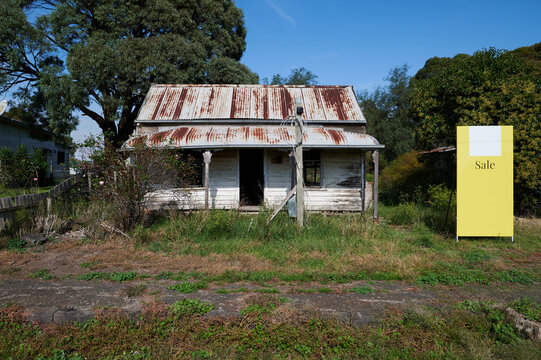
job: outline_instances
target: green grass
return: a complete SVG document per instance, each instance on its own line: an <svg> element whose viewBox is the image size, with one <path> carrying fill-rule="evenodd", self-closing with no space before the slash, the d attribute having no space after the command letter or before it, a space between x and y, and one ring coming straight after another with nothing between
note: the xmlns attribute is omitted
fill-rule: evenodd
<svg viewBox="0 0 541 360"><path fill-rule="evenodd" d="M353 292L357 294L370 294L374 293L375 290L372 287L368 286L356 286L352 288L347 291Z"/></svg>
<svg viewBox="0 0 541 360"><path fill-rule="evenodd" d="M510 303L510 307L512 308L529 319L535 321L541 321L541 312L539 304L533 300L527 297L523 297L514 301Z"/></svg>
<svg viewBox="0 0 541 360"><path fill-rule="evenodd" d="M541 357L541 344L527 340L507 322L501 311L482 306L470 306L466 309L455 308L441 312L430 308L413 308L403 312L395 310L388 313L380 324L359 327L318 315L287 311L281 314L282 306L287 307L282 301L250 304L241 310L242 316L231 318L205 316L214 306L195 299L183 299L166 308L151 308L134 320L127 314L105 311L95 319L82 324L40 326L24 319L20 308L11 306L0 309L0 359L81 359L85 358L130 359L183 359L218 358L223 359L258 358L300 359L307 358L348 359L352 358L399 359L491 359L532 359Z"/></svg>
<svg viewBox="0 0 541 360"><path fill-rule="evenodd" d="M207 214L200 212L163 217L148 228L141 228L134 234L138 248L168 254L207 256L221 255L235 258L241 256L252 256L270 265L272 269L262 270L233 271L226 268L219 274L205 274L207 281L225 282L248 281L263 283L269 281L338 283L359 280L403 280L425 284L461 285L472 282L487 283L506 281L530 284L540 280L541 264L535 261L524 261L541 251L541 226L516 224L515 243L506 238L462 238L457 244L454 234L445 230L454 226L452 215L447 225L442 224L445 213L410 203L397 206L380 206L381 222L375 226L369 215L351 214L340 216L327 216L320 214L309 214L306 226L301 232L295 223L283 211L267 226L266 221L269 213L264 211L258 215L243 215L234 211L213 211ZM156 278L186 280L186 273L163 273Z"/></svg>
<svg viewBox="0 0 541 360"><path fill-rule="evenodd" d="M46 192L51 190L55 185L49 185L51 186L33 187L28 189L22 188L12 188L4 189L0 194L0 198L3 197L12 197L20 195L33 194L37 194Z"/></svg>
<svg viewBox="0 0 541 360"><path fill-rule="evenodd" d="M169 306L169 309L175 319L183 316L196 315L203 315L207 313L213 309L215 305L208 303L202 302L197 299L183 299L182 301L178 301Z"/></svg>
<svg viewBox="0 0 541 360"><path fill-rule="evenodd" d="M121 282L135 280L138 276L137 272L132 271L130 272L111 272L113 273L105 272L92 272L81 275L76 277L77 280L83 280L87 281L92 280L109 280L117 282Z"/></svg>
<svg viewBox="0 0 541 360"><path fill-rule="evenodd" d="M170 290L174 290L181 293L191 293L197 291L197 290L207 288L207 284L208 283L199 281L200 282L183 282L168 286L169 291Z"/></svg>
<svg viewBox="0 0 541 360"><path fill-rule="evenodd" d="M29 276L33 278L39 278L45 280L49 280L55 278L56 278L56 276L52 274L50 274L48 269L41 269L29 275Z"/></svg>

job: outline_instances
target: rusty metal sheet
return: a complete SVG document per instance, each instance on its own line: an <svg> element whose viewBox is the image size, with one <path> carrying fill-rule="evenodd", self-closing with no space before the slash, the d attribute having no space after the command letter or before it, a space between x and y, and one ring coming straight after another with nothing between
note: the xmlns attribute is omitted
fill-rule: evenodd
<svg viewBox="0 0 541 360"><path fill-rule="evenodd" d="M294 102L296 98L302 98L304 110L304 116L305 121L350 120L366 122L358 104L352 86L301 86L279 85L153 85L147 95L138 116L137 121L145 121L154 120L158 121L179 120L218 119L282 120L287 117L294 114Z"/></svg>
<svg viewBox="0 0 541 360"><path fill-rule="evenodd" d="M176 108L176 106L179 102L182 91L182 89L178 88L168 88L162 100L163 105L161 105L157 114L155 118L157 120L163 120L172 119Z"/></svg>
<svg viewBox="0 0 541 360"><path fill-rule="evenodd" d="M312 89L308 88L304 88L302 91L302 97L304 102L312 105L305 107L303 117L309 119L326 119L326 117L320 95L319 91Z"/></svg>
<svg viewBox="0 0 541 360"><path fill-rule="evenodd" d="M152 86L146 96L142 106L139 112L138 117L140 119L144 119L153 120L152 117L154 113L156 108L159 107L158 99L160 98L160 93L166 90L166 89L159 87Z"/></svg>
<svg viewBox="0 0 541 360"><path fill-rule="evenodd" d="M136 144L144 143L149 146L163 148L173 147L188 148L251 147L257 148L262 147L287 148L294 146L295 131L293 126L230 126L224 125L218 126L199 125L195 126L181 126L165 131L131 137L123 146L124 149L130 149ZM310 148L351 148L364 149L383 148L374 137L366 134L351 132L340 129L335 129L312 126L306 126L303 139L303 145Z"/></svg>
<svg viewBox="0 0 541 360"><path fill-rule="evenodd" d="M251 95L251 89L248 87L234 87L232 95L232 103L230 109L230 119L250 119Z"/></svg>
<svg viewBox="0 0 541 360"><path fill-rule="evenodd" d="M345 91L339 93L342 101L342 107L344 114L345 119L360 119L366 121L359 106L352 87L348 87Z"/></svg>

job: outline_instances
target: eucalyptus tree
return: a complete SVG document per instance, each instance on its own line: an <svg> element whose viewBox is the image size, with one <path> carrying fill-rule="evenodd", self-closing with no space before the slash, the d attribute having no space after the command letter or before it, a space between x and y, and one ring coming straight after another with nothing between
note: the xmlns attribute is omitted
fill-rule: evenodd
<svg viewBox="0 0 541 360"><path fill-rule="evenodd" d="M239 61L246 47L243 11L236 7L232 0L156 0L152 1L84 0L3 0L0 5L0 86L3 91L16 89L15 95L27 102L36 97L43 99L48 118L47 125L58 132L69 131L76 123L76 114L83 114L95 121L103 131L108 145L118 147L134 131L134 121L148 89L152 83L258 83L258 77Z"/></svg>

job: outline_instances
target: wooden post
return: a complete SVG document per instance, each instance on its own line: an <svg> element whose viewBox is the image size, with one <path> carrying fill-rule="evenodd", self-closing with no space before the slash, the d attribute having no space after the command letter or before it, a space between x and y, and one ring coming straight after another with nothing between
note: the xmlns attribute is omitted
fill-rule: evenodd
<svg viewBox="0 0 541 360"><path fill-rule="evenodd" d="M89 171L87 171L88 188L89 195L91 195L92 189L91 172Z"/></svg>
<svg viewBox="0 0 541 360"><path fill-rule="evenodd" d="M376 223L378 220L378 190L379 168L379 150L378 152L377 150L373 152L374 170L373 196L373 218Z"/></svg>
<svg viewBox="0 0 541 360"><path fill-rule="evenodd" d="M363 150L361 153L361 159L360 170L361 174L360 175L361 195L361 210L363 214L365 211L366 188L365 164L366 160L366 154Z"/></svg>
<svg viewBox="0 0 541 360"><path fill-rule="evenodd" d="M303 227L304 194L303 183L303 148L302 144L303 138L303 128L302 115L303 111L301 99L296 99L295 102L296 117L295 119L296 123L295 130L295 139L296 143L295 148L296 170L297 175L296 194L297 220L299 226Z"/></svg>
<svg viewBox="0 0 541 360"><path fill-rule="evenodd" d="M292 150L289 154L290 159L291 179L291 185L290 189L292 189L295 187L296 183L296 167L295 152L293 151Z"/></svg>
<svg viewBox="0 0 541 360"><path fill-rule="evenodd" d="M205 210L209 210L209 166L211 161L212 153L208 150L203 153L204 162L205 166L205 175L204 179L205 193Z"/></svg>
<svg viewBox="0 0 541 360"><path fill-rule="evenodd" d="M51 197L47 197L46 199L47 215L50 216L52 209L52 199Z"/></svg>

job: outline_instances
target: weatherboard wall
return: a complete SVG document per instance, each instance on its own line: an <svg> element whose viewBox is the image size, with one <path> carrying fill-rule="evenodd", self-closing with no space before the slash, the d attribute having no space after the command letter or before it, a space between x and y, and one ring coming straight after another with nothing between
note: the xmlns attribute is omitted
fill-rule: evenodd
<svg viewBox="0 0 541 360"><path fill-rule="evenodd" d="M0 147L5 147L13 151L20 145L25 146L28 152L32 153L34 149L39 148L44 150L47 156L48 172L49 172L52 165L53 175L56 179L65 176L69 171L69 149L63 148L58 145L52 140L41 140L31 137L28 128L2 121L0 121ZM58 152L60 151L64 152L64 159L59 165L58 160Z"/></svg>
<svg viewBox="0 0 541 360"><path fill-rule="evenodd" d="M322 187L309 187L305 189L305 206L308 211L360 211L362 207L360 183L360 172L361 152L352 150L326 150L321 152ZM210 192L209 203L212 209L234 209L239 207L239 185L238 152L234 149L214 152L210 166L209 188ZM264 200L266 205L270 207L277 206L288 193L291 183L291 172L289 161L288 151L266 150L264 154ZM187 210L204 208L204 187L162 190L147 195L147 206L153 210L169 208ZM372 196L372 188L371 183L366 183L365 209L369 207Z"/></svg>

